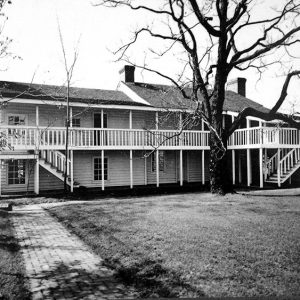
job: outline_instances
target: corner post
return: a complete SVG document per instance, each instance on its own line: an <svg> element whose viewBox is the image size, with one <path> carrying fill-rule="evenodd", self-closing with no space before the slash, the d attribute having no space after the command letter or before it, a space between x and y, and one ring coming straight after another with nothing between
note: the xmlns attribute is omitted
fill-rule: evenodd
<svg viewBox="0 0 300 300"><path fill-rule="evenodd" d="M200 151L203 153L201 153L202 155L202 185L205 185L205 152L204 152L205 150ZM201 123L201 130L203 133L204 129L204 122L202 118Z"/></svg>
<svg viewBox="0 0 300 300"><path fill-rule="evenodd" d="M263 167L263 148L259 148L259 166L260 182L260 188L263 188L264 184L264 180Z"/></svg>
<svg viewBox="0 0 300 300"><path fill-rule="evenodd" d="M232 153L232 182L234 186L236 182L235 181L236 176L235 171L235 151L233 148ZM235 137L233 132L232 137L232 141L234 147L235 144ZM232 124L234 121L234 117L232 114Z"/></svg>
<svg viewBox="0 0 300 300"><path fill-rule="evenodd" d="M250 186L252 182L252 175L251 158L251 152L250 148L249 148L247 148L247 185ZM250 130L249 132L250 126L250 121L247 117L247 141L248 147L250 146Z"/></svg>
<svg viewBox="0 0 300 300"><path fill-rule="evenodd" d="M133 186L133 150L131 149L129 150L130 152L130 187L132 190ZM132 148L133 144L133 140L132 125L132 110L130 110L129 113L129 125L130 133L129 138L130 136L130 147Z"/></svg>
<svg viewBox="0 0 300 300"><path fill-rule="evenodd" d="M102 191L104 191L105 187L104 172L104 150L101 150L101 177L102 181L101 179L102 185Z"/></svg>
<svg viewBox="0 0 300 300"><path fill-rule="evenodd" d="M156 186L159 187L159 151L160 150L156 149Z"/></svg>
<svg viewBox="0 0 300 300"><path fill-rule="evenodd" d="M278 187L281 187L281 180L280 182L281 177L280 162L280 148L278 148L277 157L277 181Z"/></svg>
<svg viewBox="0 0 300 300"><path fill-rule="evenodd" d="M36 156L34 168L34 191L36 195L39 195L39 155L37 150L36 152Z"/></svg>

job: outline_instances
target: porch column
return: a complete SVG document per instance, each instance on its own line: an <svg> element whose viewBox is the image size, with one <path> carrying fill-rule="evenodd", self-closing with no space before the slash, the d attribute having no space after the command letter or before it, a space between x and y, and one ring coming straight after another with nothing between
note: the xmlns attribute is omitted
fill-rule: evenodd
<svg viewBox="0 0 300 300"><path fill-rule="evenodd" d="M130 187L132 190L133 186L133 152L134 151L130 150Z"/></svg>
<svg viewBox="0 0 300 300"><path fill-rule="evenodd" d="M130 187L132 190L133 186L133 153L132 149L130 149ZM132 130L132 110L130 110L129 113L129 129ZM132 148L133 142L133 138L131 130L130 132L130 145Z"/></svg>
<svg viewBox="0 0 300 300"><path fill-rule="evenodd" d="M205 153L203 149L202 152L202 185L205 185ZM204 122L202 118L201 123L201 131L204 131Z"/></svg>
<svg viewBox="0 0 300 300"><path fill-rule="evenodd" d="M104 150L101 150L101 171L102 185L102 189L104 192L105 187L104 172Z"/></svg>
<svg viewBox="0 0 300 300"><path fill-rule="evenodd" d="M180 164L179 168L180 174L180 186L184 185L183 184L183 151L181 148L180 153L180 157L179 162Z"/></svg>
<svg viewBox="0 0 300 300"><path fill-rule="evenodd" d="M264 160L266 164L267 162L267 148L265 148L264 151ZM266 180L268 175L266 171L264 174L264 180Z"/></svg>
<svg viewBox="0 0 300 300"><path fill-rule="evenodd" d="M278 187L281 187L280 177L281 177L280 162L280 148L278 148L277 157L277 179Z"/></svg>
<svg viewBox="0 0 300 300"><path fill-rule="evenodd" d="M264 179L263 168L263 150L261 147L259 150L259 165L260 173L259 171L260 175L260 188L263 188Z"/></svg>
<svg viewBox="0 0 300 300"><path fill-rule="evenodd" d="M202 152L202 185L205 185L205 153L203 149Z"/></svg>
<svg viewBox="0 0 300 300"><path fill-rule="evenodd" d="M156 153L156 186L159 187L159 151L157 148Z"/></svg>
<svg viewBox="0 0 300 300"><path fill-rule="evenodd" d="M147 156L144 156L144 184L147 185Z"/></svg>
<svg viewBox="0 0 300 300"><path fill-rule="evenodd" d="M74 189L74 163L73 150L70 150L70 165L71 163L70 168L70 192L73 193Z"/></svg>
<svg viewBox="0 0 300 300"><path fill-rule="evenodd" d="M236 182L235 181L236 176L235 171L235 151L233 148L232 153L232 182L234 186ZM232 140L234 146L235 144L235 137L233 132L232 136ZM234 117L232 114L232 124L234 121Z"/></svg>
<svg viewBox="0 0 300 300"><path fill-rule="evenodd" d="M37 157L35 161L34 170L34 191L36 195L39 195L39 155L37 151Z"/></svg>
<svg viewBox="0 0 300 300"><path fill-rule="evenodd" d="M38 133L39 121L39 106L36 106L36 126L37 128L35 130L35 147L38 148L39 148L39 144L40 144L39 138L40 138Z"/></svg>
<svg viewBox="0 0 300 300"><path fill-rule="evenodd" d="M238 157L238 169L239 183L242 183L242 168L241 163L242 165L241 157L241 153L239 150Z"/></svg>
<svg viewBox="0 0 300 300"><path fill-rule="evenodd" d="M36 106L36 127L40 126L39 125L39 106Z"/></svg>
<svg viewBox="0 0 300 300"><path fill-rule="evenodd" d="M248 148L247 149L247 185L250 186L252 182L252 176L251 159L251 152L249 148ZM247 141L248 147L250 146L250 133L251 132L247 131ZM251 128L250 127L250 121L247 117L247 129Z"/></svg>

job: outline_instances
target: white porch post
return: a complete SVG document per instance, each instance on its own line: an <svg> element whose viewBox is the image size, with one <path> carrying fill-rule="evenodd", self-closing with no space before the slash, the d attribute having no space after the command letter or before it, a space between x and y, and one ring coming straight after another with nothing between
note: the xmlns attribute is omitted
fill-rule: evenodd
<svg viewBox="0 0 300 300"><path fill-rule="evenodd" d="M203 149L202 152L202 185L205 185L205 153Z"/></svg>
<svg viewBox="0 0 300 300"><path fill-rule="evenodd" d="M202 152L202 185L205 185L205 153L203 149ZM201 123L201 131L204 131L204 122L202 118Z"/></svg>
<svg viewBox="0 0 300 300"><path fill-rule="evenodd" d="M144 184L147 185L147 156L145 156L144 159Z"/></svg>
<svg viewBox="0 0 300 300"><path fill-rule="evenodd" d="M232 182L234 186L236 182L235 181L236 176L235 171L235 150L232 150ZM233 145L235 145L235 138L233 133L232 137ZM232 114L232 124L234 121L234 117Z"/></svg>
<svg viewBox="0 0 300 300"><path fill-rule="evenodd" d="M280 148L278 148L277 157L277 179L278 187L281 187L280 177L281 177L280 162Z"/></svg>
<svg viewBox="0 0 300 300"><path fill-rule="evenodd" d="M251 158L251 152L249 148L248 148L247 149L247 185L250 186L252 182L252 175ZM250 146L250 133L251 132L247 131L247 141L248 147ZM251 128L250 127L250 121L247 117L247 129Z"/></svg>
<svg viewBox="0 0 300 300"><path fill-rule="evenodd" d="M70 150L70 192L73 193L74 189L74 169L73 150ZM72 129L73 125L73 111L71 106L70 108L70 128ZM70 133L70 145L73 145L73 131L71 130Z"/></svg>
<svg viewBox="0 0 300 300"><path fill-rule="evenodd" d="M101 150L101 172L102 186L102 190L106 189L105 188L104 172L104 150Z"/></svg>
<svg viewBox="0 0 300 300"><path fill-rule="evenodd" d="M34 191L37 196L39 193L39 155L37 151L37 157L35 161L34 170Z"/></svg>
<svg viewBox="0 0 300 300"><path fill-rule="evenodd" d="M159 151L157 148L156 153L156 186L159 187Z"/></svg>
<svg viewBox="0 0 300 300"><path fill-rule="evenodd" d="M74 189L74 159L73 154L74 156L73 150L70 150L70 165L71 163L70 168L70 192L73 193Z"/></svg>
<svg viewBox="0 0 300 300"><path fill-rule="evenodd" d="M182 148L181 148L179 152L179 170L180 182L180 186L184 185L183 184L183 152ZM180 118L179 123L179 127L181 133L182 130L182 112L180 112L179 117ZM179 140L180 138L179 143L179 145L182 147L182 140L181 135L180 133Z"/></svg>
<svg viewBox="0 0 300 300"><path fill-rule="evenodd" d="M36 127L40 126L39 125L39 106L36 106Z"/></svg>
<svg viewBox="0 0 300 300"><path fill-rule="evenodd" d="M260 173L259 171L260 175L260 188L263 188L264 182L263 166L263 149L261 148L259 148L259 167Z"/></svg>
<svg viewBox="0 0 300 300"><path fill-rule="evenodd" d="M133 152L134 151L130 150L130 187L132 190L133 186Z"/></svg>
<svg viewBox="0 0 300 300"><path fill-rule="evenodd" d="M180 158L179 160L180 166L179 170L180 168L179 172L180 170L180 186L184 185L183 184L183 151L184 150L180 149Z"/></svg>
<svg viewBox="0 0 300 300"><path fill-rule="evenodd" d="M133 153L132 149L130 149L130 187L132 190L133 186ZM129 113L129 129L132 130L132 110L130 110ZM130 132L130 145L132 148L133 142L133 138L131 130Z"/></svg>
<svg viewBox="0 0 300 300"><path fill-rule="evenodd" d="M267 162L267 148L265 148L264 151L264 160L266 164ZM266 171L264 175L264 180L266 180L268 175Z"/></svg>

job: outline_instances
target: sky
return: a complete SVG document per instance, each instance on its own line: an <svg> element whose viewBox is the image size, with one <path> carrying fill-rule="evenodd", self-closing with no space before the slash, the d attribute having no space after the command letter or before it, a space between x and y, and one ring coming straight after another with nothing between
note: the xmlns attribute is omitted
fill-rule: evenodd
<svg viewBox="0 0 300 300"><path fill-rule="evenodd" d="M110 9L98 6L93 6L91 1L83 0L12 0L12 4L6 6L4 12L8 18L2 34L7 36L13 40L9 49L14 55L21 56L19 58L0 61L0 80L30 82L59 85L65 81L65 76L62 52L58 30L58 23L60 26L69 63L72 61L75 47L79 55L75 68L72 82L73 86L106 89L115 89L119 81L119 71L125 62L116 62L117 57L111 52L124 42L129 40L132 35L132 31L145 21L152 22L150 15L145 13L137 13L125 8L119 9ZM247 96L251 99L261 103L268 107L272 106L279 96L284 77L277 75L281 72L274 67L263 75L262 79L258 82L258 75L253 72L232 72L230 79L238 76L247 78ZM296 103L300 110L298 91L300 87L299 80L293 80L289 90L289 95L284 108L289 109L292 103ZM134 49L131 53L135 60L139 61L149 54L147 48L149 40L145 37ZM136 71L136 81L168 84L166 80L152 74L145 72ZM166 70L171 74L177 72L176 66L170 57L170 61L158 62L150 59L149 63ZM289 61L290 65L295 68L300 65L299 60L294 59ZM266 0L265 3L279 4L286 0ZM265 11L263 9L258 12L263 15Z"/></svg>

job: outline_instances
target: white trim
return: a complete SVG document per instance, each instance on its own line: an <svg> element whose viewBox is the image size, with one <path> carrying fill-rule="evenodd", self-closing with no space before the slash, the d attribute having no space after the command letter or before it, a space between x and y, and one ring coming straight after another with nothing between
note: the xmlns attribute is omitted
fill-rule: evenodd
<svg viewBox="0 0 300 300"><path fill-rule="evenodd" d="M150 106L152 105L137 94L125 84L121 81L117 88L117 90L121 91L132 100L135 102L143 104Z"/></svg>
<svg viewBox="0 0 300 300"><path fill-rule="evenodd" d="M180 186L183 186L183 150L181 149L179 153L180 155L179 154L180 158L179 161L180 167L179 165L180 175Z"/></svg>
<svg viewBox="0 0 300 300"><path fill-rule="evenodd" d="M132 190L133 186L133 150L130 150L130 187Z"/></svg>
<svg viewBox="0 0 300 300"><path fill-rule="evenodd" d="M36 155L32 154L1 154L0 157L1 155L1 160L8 160L17 159L28 160L35 159L36 157Z"/></svg>

